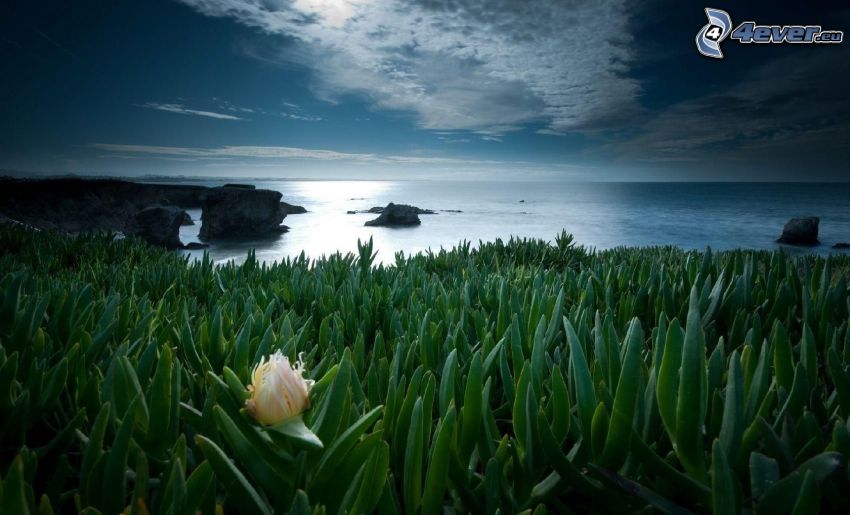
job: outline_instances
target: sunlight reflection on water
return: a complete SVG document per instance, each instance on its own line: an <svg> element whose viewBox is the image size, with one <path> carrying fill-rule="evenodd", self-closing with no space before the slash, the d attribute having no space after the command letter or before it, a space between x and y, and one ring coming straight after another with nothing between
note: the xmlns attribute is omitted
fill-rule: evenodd
<svg viewBox="0 0 850 515"><path fill-rule="evenodd" d="M256 183L257 187L281 191L286 202L305 206L309 213L287 216L284 223L292 229L282 236L264 240L213 242L208 250L215 261L243 260L249 248L255 248L258 259L268 261L297 256L303 251L312 259L338 251L356 252L357 241L373 238L380 262L392 262L397 251L408 254L441 247L449 248L464 240L476 242L516 236L552 239L562 230L573 233L578 244L602 249L619 246L676 245L687 249L780 248L774 241L786 220L793 216L820 215L822 245L815 250L821 253L833 252L828 246L838 241L850 241L850 185L837 184L566 183L383 181L275 181ZM361 210L384 205L391 201L441 211L437 215L421 215L422 226L401 228L364 227L364 222L377 216L370 214L345 214L349 210ZM182 241L197 241L198 223L181 229ZM199 220L200 209L189 212ZM792 252L808 252L808 249L788 249ZM191 251L192 256L200 256L203 251ZM463 210L456 214L445 210Z"/></svg>

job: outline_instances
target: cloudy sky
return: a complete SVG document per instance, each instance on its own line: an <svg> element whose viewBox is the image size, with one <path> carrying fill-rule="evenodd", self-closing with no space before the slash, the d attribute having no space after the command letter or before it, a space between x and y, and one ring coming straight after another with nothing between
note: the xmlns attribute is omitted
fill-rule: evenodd
<svg viewBox="0 0 850 515"><path fill-rule="evenodd" d="M0 0L0 169L16 173L51 173L326 178L459 178L633 180L850 180L850 45L742 45L726 40L721 61L698 54L693 38L706 22L702 4L669 1L629 2L622 0L94 0L31 2ZM728 10L735 25L748 19L763 24L813 24L850 33L850 9L835 1L783 2L712 2L709 6Z"/></svg>

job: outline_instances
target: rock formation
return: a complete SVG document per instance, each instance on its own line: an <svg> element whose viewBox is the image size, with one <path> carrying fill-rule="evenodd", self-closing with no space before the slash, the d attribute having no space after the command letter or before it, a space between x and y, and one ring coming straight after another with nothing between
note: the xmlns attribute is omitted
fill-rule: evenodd
<svg viewBox="0 0 850 515"><path fill-rule="evenodd" d="M208 187L189 185L137 183L121 180L107 179L54 178L37 180L23 179L0 179L0 212L9 217L37 228L73 233L84 231L124 231L131 219L142 209L152 206L177 206L181 208L197 208L201 206L201 198Z"/></svg>
<svg viewBox="0 0 850 515"><path fill-rule="evenodd" d="M55 230L68 233L87 231L107 231L120 232L139 225L138 214L149 207L168 208L207 208L201 233L206 239L244 237L284 232L287 227L279 225L288 211L303 212L301 207L279 202L282 194L268 190L256 189L253 185L233 184L218 188L195 185L140 183L114 179L85 179L73 177L41 179L24 179L0 178L0 216L15 220L32 228ZM181 209L177 209L180 215L179 222L184 225L194 225L191 216ZM169 247L174 247L176 242L168 238L163 238ZM158 236L151 235L151 241L159 241ZM154 216L152 211L144 216Z"/></svg>
<svg viewBox="0 0 850 515"><path fill-rule="evenodd" d="M307 213L307 210L302 206L290 204L286 202L281 201L280 204L281 207L287 215L292 214L300 214Z"/></svg>
<svg viewBox="0 0 850 515"><path fill-rule="evenodd" d="M819 217L807 217L803 218L794 218L785 224L782 234L777 240L777 242L792 245L811 246L819 244L818 235L819 221Z"/></svg>
<svg viewBox="0 0 850 515"><path fill-rule="evenodd" d="M400 204L394 206L399 207L403 207L418 215L426 215L437 214L434 210L421 208L409 205ZM377 206L369 208L368 210L351 210L347 211L347 214L357 214L361 213L370 214L382 214L387 207ZM459 211L443 210L447 212L461 212ZM395 205L391 203L390 205Z"/></svg>
<svg viewBox="0 0 850 515"><path fill-rule="evenodd" d="M284 233L286 229L281 223L286 215L280 204L281 193L275 191L240 188L223 187L211 189L204 196L202 207L202 224L199 236L201 240L242 238Z"/></svg>
<svg viewBox="0 0 850 515"><path fill-rule="evenodd" d="M418 216L420 209L414 206L390 203L384 208L383 208L379 217L375 219L366 222L365 226L412 226L422 224Z"/></svg>
<svg viewBox="0 0 850 515"><path fill-rule="evenodd" d="M138 211L130 220L125 230L125 234L137 236L152 245L173 249L182 248L183 246L179 238L179 229L186 213L179 208L171 206L151 206Z"/></svg>

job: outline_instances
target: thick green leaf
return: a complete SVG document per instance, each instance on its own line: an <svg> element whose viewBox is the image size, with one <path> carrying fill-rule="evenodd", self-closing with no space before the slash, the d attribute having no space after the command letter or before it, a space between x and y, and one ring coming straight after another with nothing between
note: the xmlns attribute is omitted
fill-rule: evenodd
<svg viewBox="0 0 850 515"><path fill-rule="evenodd" d="M439 397L439 410L441 416L445 416L448 411L450 403L454 400L455 392L455 385L457 373L457 350L453 349L449 354L445 361L440 380Z"/></svg>
<svg viewBox="0 0 850 515"><path fill-rule="evenodd" d="M707 386L705 345L696 287L691 290L690 303L684 341L676 413L675 447L677 456L685 469L699 480L704 480L706 476L704 461L702 438L702 429L706 407L706 390Z"/></svg>
<svg viewBox="0 0 850 515"><path fill-rule="evenodd" d="M197 444L201 449L205 457L212 467L218 480L222 483L226 490L228 498L232 498L234 505L238 507L241 512L251 514L270 514L271 511L248 480L231 461L223 451L211 440L198 434L195 438Z"/></svg>
<svg viewBox="0 0 850 515"><path fill-rule="evenodd" d="M381 442L376 451L374 451L365 468L362 482L359 486L358 494L352 507L349 513L371 513L375 508L380 500L382 494L386 483L389 469L389 445L385 442Z"/></svg>
<svg viewBox="0 0 850 515"><path fill-rule="evenodd" d="M453 439L456 414L453 406L443 419L434 440L431 450L425 482L421 511L424 515L437 514L442 511L442 503L449 467L451 446Z"/></svg>
<svg viewBox="0 0 850 515"><path fill-rule="evenodd" d="M324 452L320 460L316 466L314 474L314 481L317 486L325 485L335 477L338 467L347 453L348 453L365 431L372 427L380 416L383 410L383 406L378 406L361 417L333 442Z"/></svg>
<svg viewBox="0 0 850 515"><path fill-rule="evenodd" d="M424 427L426 422L424 418L421 398L417 398L413 409L404 458L403 482L404 504L406 512L414 513L419 509L422 495L423 455L423 441Z"/></svg>
<svg viewBox="0 0 850 515"><path fill-rule="evenodd" d="M575 386L575 393L579 416L580 429L586 434L590 430L597 402L590 373L584 351L576 333L570 321L564 316L563 323L570 351L570 360L572 375Z"/></svg>
<svg viewBox="0 0 850 515"><path fill-rule="evenodd" d="M268 427L268 431L273 431L282 434L291 439L295 444L308 449L322 449L324 445L317 435L306 426L301 416L296 416L280 424Z"/></svg>
<svg viewBox="0 0 850 515"><path fill-rule="evenodd" d="M460 437L458 447L462 463L467 461L482 427L482 395L483 391L482 364L480 353L474 353L467 377L462 412Z"/></svg>
<svg viewBox="0 0 850 515"><path fill-rule="evenodd" d="M729 463L736 463L739 448L744 429L744 419L743 376L737 351L734 351L729 360L729 367L726 384L722 425L719 434L720 444Z"/></svg>
<svg viewBox="0 0 850 515"><path fill-rule="evenodd" d="M728 463L725 452L719 440L714 440L712 448L712 461L711 472L712 494L712 513L716 515L734 515L738 513L738 504L736 500L735 486L735 480L731 469Z"/></svg>
<svg viewBox="0 0 850 515"><path fill-rule="evenodd" d="M664 352L656 383L656 397L661 418L671 440L675 442L677 433L676 428L677 419L676 414L678 402L679 381L684 341L684 334L677 319L673 319L670 324L665 337Z"/></svg>
<svg viewBox="0 0 850 515"><path fill-rule="evenodd" d="M640 391L638 387L641 370L641 352L643 348L643 333L639 320L635 317L631 322L625 340L625 357L619 377L614 403L603 451L599 462L601 466L614 470L619 469L626 460L631 436L637 398Z"/></svg>
<svg viewBox="0 0 850 515"><path fill-rule="evenodd" d="M806 475L810 472L816 482L821 482L846 465L844 457L837 453L827 452L818 455L801 464L798 468L785 477L771 485L758 500L758 510L767 513L778 513L786 510L793 506L795 501L800 498Z"/></svg>
<svg viewBox="0 0 850 515"><path fill-rule="evenodd" d="M118 513L124 509L126 498L126 482L125 473L133 428L136 421L137 408L140 397L137 396L131 403L125 414L106 459L101 486L102 497L101 504L103 511L109 513Z"/></svg>
<svg viewBox="0 0 850 515"><path fill-rule="evenodd" d="M0 512L11 514L19 514L26 515L30 513L30 506L27 500L27 484L24 475L24 468L22 458L19 454L12 462L5 476L0 484L3 488L0 491Z"/></svg>

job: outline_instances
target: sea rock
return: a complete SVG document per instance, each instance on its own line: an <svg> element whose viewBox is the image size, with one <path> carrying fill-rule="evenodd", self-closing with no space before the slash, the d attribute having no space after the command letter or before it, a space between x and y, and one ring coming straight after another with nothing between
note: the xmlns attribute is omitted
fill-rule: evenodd
<svg viewBox="0 0 850 515"><path fill-rule="evenodd" d="M173 206L151 206L138 211L129 222L125 234L138 236L149 244L164 247L170 249L183 248L179 238L179 230L185 211Z"/></svg>
<svg viewBox="0 0 850 515"><path fill-rule="evenodd" d="M804 218L794 218L785 224L782 234L777 240L777 242L792 245L811 246L819 244L818 237L819 217L806 217Z"/></svg>
<svg viewBox="0 0 850 515"><path fill-rule="evenodd" d="M194 225L194 222L191 216L188 212L184 211L183 212L183 216L181 222L181 226L190 226Z"/></svg>
<svg viewBox="0 0 850 515"><path fill-rule="evenodd" d="M411 226L421 224L418 214L419 208L409 205L389 203L385 208L383 208L379 217L375 219L366 222L364 226Z"/></svg>
<svg viewBox="0 0 850 515"><path fill-rule="evenodd" d="M197 242L189 242L183 246L183 249L190 250L194 250L203 249L208 247L208 245L203 243Z"/></svg>
<svg viewBox="0 0 850 515"><path fill-rule="evenodd" d="M302 206L290 204L282 201L280 204L281 207L287 215L292 214L302 214L307 213L307 210Z"/></svg>
<svg viewBox="0 0 850 515"><path fill-rule="evenodd" d="M251 237L282 233L287 229L280 225L286 215L280 204L281 193L272 190L226 187L210 189L204 197L202 208L202 224L198 239L205 240Z"/></svg>
<svg viewBox="0 0 850 515"><path fill-rule="evenodd" d="M231 188L252 189L250 190L256 189L256 185L246 184L229 183L222 186L224 188Z"/></svg>
<svg viewBox="0 0 850 515"><path fill-rule="evenodd" d="M375 206L365 210L353 210L347 211L347 214L356 214L360 213L371 214L382 214L386 208L381 206ZM438 214L433 210L429 209L425 209L414 206L400 204L399 206L403 206L418 215L425 215ZM459 212L461 211L443 210L449 212Z"/></svg>
<svg viewBox="0 0 850 515"><path fill-rule="evenodd" d="M850 243L844 242L840 242L833 245L832 244L832 248L837 249L846 249L850 248Z"/></svg>

